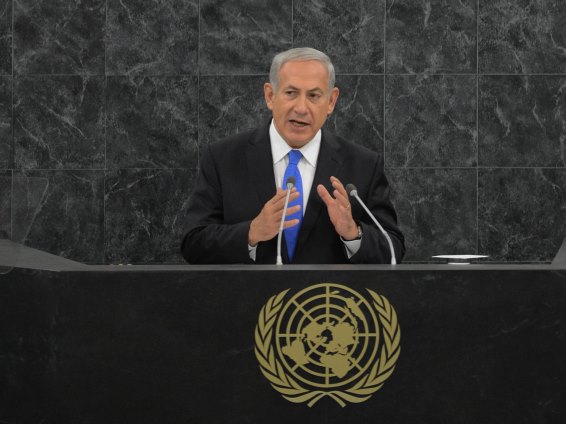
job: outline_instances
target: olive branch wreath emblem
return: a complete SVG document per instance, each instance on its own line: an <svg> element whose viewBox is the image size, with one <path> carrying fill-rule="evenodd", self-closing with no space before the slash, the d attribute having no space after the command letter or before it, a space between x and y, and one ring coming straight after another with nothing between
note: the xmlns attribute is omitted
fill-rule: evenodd
<svg viewBox="0 0 566 424"><path fill-rule="evenodd" d="M289 289L271 297L260 311L258 323L255 329L255 354L259 363L261 372L270 383L273 388L289 401L295 403L306 403L310 407L325 396L332 398L342 407L346 407L346 402L359 403L366 401L377 391L381 388L393 372L400 353L400 329L396 312L387 299L371 290L367 289L371 296L372 304L378 314L383 336L382 348L369 372L363 376L352 386L343 390L311 390L304 387L289 375L285 371L281 361L277 359L273 343L274 327L280 311L284 304L283 300Z"/></svg>

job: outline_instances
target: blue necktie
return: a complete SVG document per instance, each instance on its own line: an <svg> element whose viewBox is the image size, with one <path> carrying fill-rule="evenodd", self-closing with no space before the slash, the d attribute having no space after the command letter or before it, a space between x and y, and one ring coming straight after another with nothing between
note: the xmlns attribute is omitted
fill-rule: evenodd
<svg viewBox="0 0 566 424"><path fill-rule="evenodd" d="M293 201L289 202L289 207L300 205L301 207L299 211L286 217L286 220L299 219L299 223L293 227L285 229L284 232L288 255L290 262L292 261L295 251L299 232L303 218L303 192L301 175L298 168L298 164L303 154L298 150L291 150L289 153L289 162L284 174L283 183L284 188L288 177L293 176L296 182L295 187L300 194L298 198Z"/></svg>

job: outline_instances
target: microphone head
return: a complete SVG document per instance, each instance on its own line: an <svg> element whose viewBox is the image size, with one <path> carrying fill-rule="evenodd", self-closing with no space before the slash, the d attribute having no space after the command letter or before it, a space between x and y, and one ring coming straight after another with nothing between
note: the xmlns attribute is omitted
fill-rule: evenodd
<svg viewBox="0 0 566 424"><path fill-rule="evenodd" d="M357 195L357 189L355 185L351 184L347 184L346 186L346 190L349 195L353 197Z"/></svg>
<svg viewBox="0 0 566 424"><path fill-rule="evenodd" d="M291 176L289 176L286 181L286 187L287 189L291 189L295 186L296 182L296 181L295 177Z"/></svg>

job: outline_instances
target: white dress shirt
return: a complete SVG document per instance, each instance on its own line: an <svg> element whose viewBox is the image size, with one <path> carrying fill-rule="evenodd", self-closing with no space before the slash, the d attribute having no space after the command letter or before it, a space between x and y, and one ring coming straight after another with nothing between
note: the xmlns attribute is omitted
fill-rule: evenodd
<svg viewBox="0 0 566 424"><path fill-rule="evenodd" d="M314 138L298 150L303 154L298 164L298 168L301 175L303 196L303 216L304 216L315 174L317 161L321 143L321 129L315 134ZM283 180L285 172L289 162L289 152L294 149L289 146L277 131L272 120L269 131L274 170L275 180L277 188L283 188Z"/></svg>
<svg viewBox="0 0 566 424"><path fill-rule="evenodd" d="M321 144L321 130L319 130L312 139L299 149L302 153L302 157L298 164L298 168L301 175L303 194L303 207L302 211L304 216L308 203L310 193L314 179L317 161ZM288 145L278 132L272 119L269 131L276 187L280 189L283 185L283 179L289 160L289 152L294 149ZM348 241L342 239L349 258L355 254L359 249L361 244L361 239ZM251 259L255 261L257 245L253 247L248 245L249 254Z"/></svg>

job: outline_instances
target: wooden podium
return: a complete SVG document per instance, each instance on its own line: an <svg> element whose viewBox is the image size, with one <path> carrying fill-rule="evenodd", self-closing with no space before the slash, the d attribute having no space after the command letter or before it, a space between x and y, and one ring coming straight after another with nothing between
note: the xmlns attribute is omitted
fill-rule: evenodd
<svg viewBox="0 0 566 424"><path fill-rule="evenodd" d="M283 266L87 266L6 242L0 245L0 261L5 273L0 275L0 423L204 423L294 423L561 423L566 422L566 265L559 260L550 265L475 265ZM256 342L254 335L262 307L273 296L289 288L289 295L322 282L343 285L363 294L368 289L385 297L395 309L401 333L400 354L392 374L368 400L343 406L326 396L312 406L287 401L264 377L255 354Z"/></svg>

